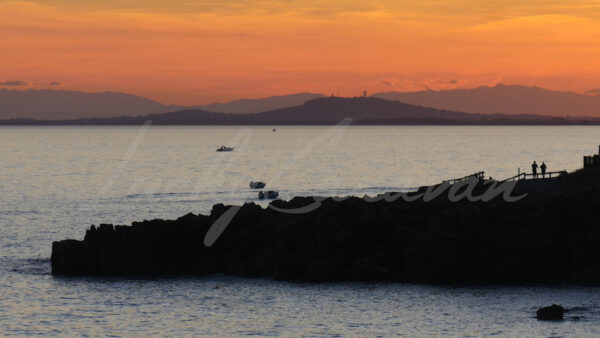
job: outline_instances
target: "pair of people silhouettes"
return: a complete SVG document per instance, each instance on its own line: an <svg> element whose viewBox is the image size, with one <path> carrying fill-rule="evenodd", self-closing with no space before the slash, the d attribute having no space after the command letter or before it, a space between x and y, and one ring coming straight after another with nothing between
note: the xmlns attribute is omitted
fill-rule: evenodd
<svg viewBox="0 0 600 338"><path fill-rule="evenodd" d="M532 165L532 173L534 178L537 178L537 170L538 166L535 160ZM542 177L545 177L546 169L547 167L543 161L540 167Z"/></svg>

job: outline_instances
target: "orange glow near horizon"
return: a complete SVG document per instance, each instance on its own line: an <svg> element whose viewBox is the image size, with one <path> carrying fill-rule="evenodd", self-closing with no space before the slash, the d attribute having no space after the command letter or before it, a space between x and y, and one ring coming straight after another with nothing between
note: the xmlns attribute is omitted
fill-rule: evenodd
<svg viewBox="0 0 600 338"><path fill-rule="evenodd" d="M200 1L91 1L83 5L70 0L0 1L0 83L9 80L22 81L23 85L14 84L2 88L46 88L91 91L117 91L142 95L164 103L188 105L301 92L347 95L360 95L364 89L369 92L467 88L498 83L534 85L552 89L580 92L600 87L600 0L548 1L533 0L477 1L458 0L386 1L319 1L279 0L271 2L248 0Z"/></svg>

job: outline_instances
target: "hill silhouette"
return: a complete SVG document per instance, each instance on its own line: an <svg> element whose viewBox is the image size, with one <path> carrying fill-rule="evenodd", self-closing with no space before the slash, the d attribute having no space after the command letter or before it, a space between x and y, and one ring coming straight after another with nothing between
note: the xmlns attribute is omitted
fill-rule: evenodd
<svg viewBox="0 0 600 338"><path fill-rule="evenodd" d="M224 103L216 103L194 107L194 108L207 111L216 112L240 114L247 113L257 113L288 107L301 105L310 100L325 96L321 94L307 93L299 93L280 96L274 96L256 99L244 99L232 101Z"/></svg>
<svg viewBox="0 0 600 338"><path fill-rule="evenodd" d="M551 116L577 116L600 117L600 96L554 91L537 87L532 87L517 85L505 85L499 84L492 87L484 86L472 89L460 89L437 91L429 90L413 92L387 92L377 93L373 95L375 97L399 101L411 104L422 105L439 109L455 110L470 113L479 113L492 114L496 113L511 114L535 114Z"/></svg>
<svg viewBox="0 0 600 338"><path fill-rule="evenodd" d="M579 124L600 123L600 119L596 120L581 120L558 118L536 115L474 114L430 108L377 98L366 97L343 98L339 97L325 97L311 100L299 106L284 108L256 114L235 114L217 113L193 109L182 110L169 113L142 115L131 117L97 118L60 121L21 119L0 121L1 125L50 125L54 124L67 125L139 125L150 119L154 125L258 125L281 124L334 124L345 118L351 118L354 124L437 124L442 125L451 124Z"/></svg>
<svg viewBox="0 0 600 338"><path fill-rule="evenodd" d="M257 115L259 119L264 120L286 122L312 122L316 121L335 122L347 117L349 117L357 121L373 121L394 120L412 118L466 119L475 117L465 113L446 110L441 110L413 105L407 104L401 102L371 97L356 97L352 98L334 97L328 97L311 100L300 106L284 108L262 113Z"/></svg>

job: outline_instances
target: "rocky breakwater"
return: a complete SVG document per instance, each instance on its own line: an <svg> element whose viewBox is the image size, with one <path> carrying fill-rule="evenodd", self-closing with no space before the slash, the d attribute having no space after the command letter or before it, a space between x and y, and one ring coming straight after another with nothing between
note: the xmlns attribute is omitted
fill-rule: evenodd
<svg viewBox="0 0 600 338"><path fill-rule="evenodd" d="M428 283L561 283L566 282L600 285L600 181L596 173L592 176L570 174L557 179L517 184L513 196L529 191L527 197L509 203L502 194L486 201L472 201L467 198L455 201L445 192L427 202L422 198L410 201L418 192L394 200L392 194L376 201L354 197L341 200L326 198L315 204L314 198L295 198L289 201L276 201L271 204L277 208L294 210L311 204L313 211L294 213L283 212L249 203L235 208L237 212L229 224L220 224L222 232L210 246L204 245L209 228L231 208L220 204L215 205L209 215L189 214L175 220L153 220L134 223L130 226L104 224L88 229L83 240L66 240L53 243L51 264L53 275L88 276L160 275L203 275L220 273L243 276L314 282L325 281L371 280ZM473 191L477 195L488 185L479 181Z"/></svg>

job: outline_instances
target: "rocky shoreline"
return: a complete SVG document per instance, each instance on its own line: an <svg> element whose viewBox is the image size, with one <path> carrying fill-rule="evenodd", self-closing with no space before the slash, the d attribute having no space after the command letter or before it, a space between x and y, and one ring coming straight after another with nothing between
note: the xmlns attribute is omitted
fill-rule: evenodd
<svg viewBox="0 0 600 338"><path fill-rule="evenodd" d="M130 226L104 224L88 229L83 240L65 240L52 243L52 275L80 276L203 275L219 273L249 277L263 277L281 280L314 282L333 281L388 281L422 283L514 284L541 283L567 283L600 285L600 172L586 169L554 179L520 181L516 186L514 194L528 193L527 197L515 202L506 202L502 195L485 202L463 199L454 203L445 192L430 201L404 199L371 201L354 197L339 201L329 198L322 200L320 207L307 213L290 214L248 203L240 207L235 216L211 246L204 246L207 231L231 206L215 205L209 215L188 214L176 220L156 220L135 222ZM314 198L307 197L273 202L274 206L285 209L299 208L314 203ZM474 191L480 193L488 183L480 181Z"/></svg>

